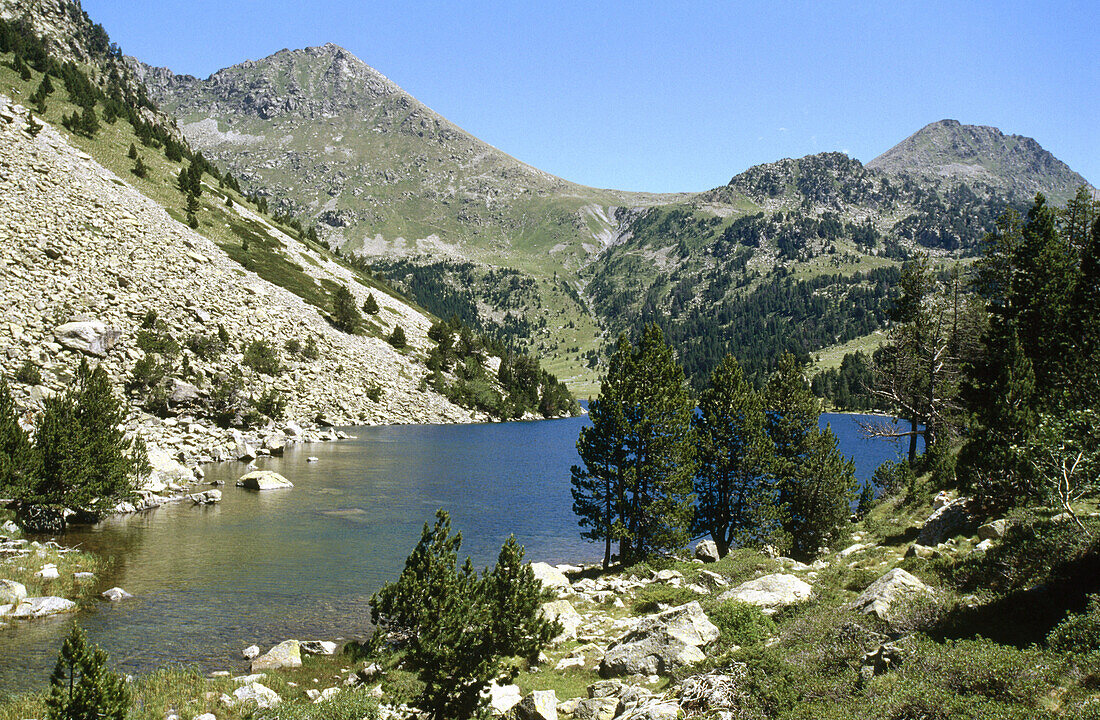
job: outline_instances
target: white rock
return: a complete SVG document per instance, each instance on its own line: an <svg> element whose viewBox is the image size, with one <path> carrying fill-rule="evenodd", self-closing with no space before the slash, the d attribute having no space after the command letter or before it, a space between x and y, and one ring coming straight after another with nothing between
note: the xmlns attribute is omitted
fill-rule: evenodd
<svg viewBox="0 0 1100 720"><path fill-rule="evenodd" d="M773 614L783 607L808 600L813 594L812 586L796 576L787 574L771 574L742 584L720 595L719 599L725 601L734 600L758 606L766 614Z"/></svg>
<svg viewBox="0 0 1100 720"><path fill-rule="evenodd" d="M20 619L33 619L68 612L74 612L77 608L76 603L63 598L51 596L43 597L28 597L18 604L11 614L12 617Z"/></svg>
<svg viewBox="0 0 1100 720"><path fill-rule="evenodd" d="M254 703L257 709L268 709L274 707L280 703L281 699L279 695L269 688L257 682L241 687L236 689L233 693L235 699L234 705L247 703L252 704Z"/></svg>
<svg viewBox="0 0 1100 720"><path fill-rule="evenodd" d="M888 623L894 620L900 605L907 601L923 597L933 597L933 590L911 574L900 568L894 568L875 581L863 591L852 605L853 609L877 616Z"/></svg>
<svg viewBox="0 0 1100 720"><path fill-rule="evenodd" d="M252 660L260 655L260 649L257 645L253 644L245 648L242 652L242 656L246 659Z"/></svg>
<svg viewBox="0 0 1100 720"><path fill-rule="evenodd" d="M541 581L544 586L552 590L561 590L570 588L570 582L566 576L554 567L544 562L531 563L532 570L536 579Z"/></svg>
<svg viewBox="0 0 1100 720"><path fill-rule="evenodd" d="M101 593L101 597L109 601L118 601L132 597L131 594L119 587L113 587Z"/></svg>

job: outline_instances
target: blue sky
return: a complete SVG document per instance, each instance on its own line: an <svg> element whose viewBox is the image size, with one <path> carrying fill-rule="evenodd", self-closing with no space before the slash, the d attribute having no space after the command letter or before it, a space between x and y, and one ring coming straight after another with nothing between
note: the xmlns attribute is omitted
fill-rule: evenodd
<svg viewBox="0 0 1100 720"><path fill-rule="evenodd" d="M1094 184L1100 183L1100 32L1100 2L684 2L366 2L361 0L263 1L162 0L138 5L129 0L84 0L83 7L129 55L202 78L221 68L283 49L337 42L462 128L529 164L582 184L631 190L694 191L716 186L753 164L837 149L866 162L929 122L948 117L1032 137Z"/></svg>

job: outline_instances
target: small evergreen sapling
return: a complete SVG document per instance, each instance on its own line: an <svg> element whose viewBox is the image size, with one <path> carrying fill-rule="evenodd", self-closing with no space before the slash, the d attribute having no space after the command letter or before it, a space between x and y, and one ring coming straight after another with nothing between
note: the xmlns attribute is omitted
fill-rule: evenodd
<svg viewBox="0 0 1100 720"><path fill-rule="evenodd" d="M379 313L379 307L371 292L363 304L363 311L369 315L374 315Z"/></svg>
<svg viewBox="0 0 1100 720"><path fill-rule="evenodd" d="M357 308L354 296L348 288L340 285L334 293L333 298L333 323L337 329L353 335L358 329L362 318Z"/></svg>
<svg viewBox="0 0 1100 720"><path fill-rule="evenodd" d="M81 629L75 623L70 633L63 643L54 669L50 677L50 693L46 701L47 711L47 720L125 720L131 704L130 692L122 678L107 668L107 653L97 646L89 647Z"/></svg>
<svg viewBox="0 0 1100 720"><path fill-rule="evenodd" d="M404 349L407 345L407 339L403 328L399 325L396 324L391 334L386 340L396 349Z"/></svg>

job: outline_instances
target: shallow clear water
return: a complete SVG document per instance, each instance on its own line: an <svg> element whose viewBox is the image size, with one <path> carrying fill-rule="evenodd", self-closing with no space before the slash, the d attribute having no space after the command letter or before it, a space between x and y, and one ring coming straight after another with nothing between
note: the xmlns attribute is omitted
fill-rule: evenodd
<svg viewBox="0 0 1100 720"><path fill-rule="evenodd" d="M287 638L359 638L369 632L369 595L399 573L425 522L431 522L437 508L446 508L463 537L463 550L480 567L490 564L510 532L527 548L527 559L553 562L598 560L601 548L580 540L569 489L569 467L579 461L574 445L584 418L540 422L449 426L400 426L348 428L355 440L290 447L283 458L262 460L259 467L281 472L295 483L291 490L256 493L234 487L244 464L226 463L206 467L208 480L224 480L223 501L216 506L169 505L138 515L114 518L92 528L67 533L62 541L109 555L114 565L97 583L100 590L119 585L136 597L119 603L101 603L78 618L93 641L100 643L125 672L137 672L170 662L196 662L209 669L244 669L239 650L254 642L265 647ZM0 691L44 687L71 616L0 628ZM852 415L827 415L845 453L855 457L858 477L866 480L883 460L897 458L896 443L862 440Z"/></svg>

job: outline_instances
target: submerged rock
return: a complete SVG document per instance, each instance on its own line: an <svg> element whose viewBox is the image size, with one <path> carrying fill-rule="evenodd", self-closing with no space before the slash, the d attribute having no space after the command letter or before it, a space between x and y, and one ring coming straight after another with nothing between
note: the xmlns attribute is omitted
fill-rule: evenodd
<svg viewBox="0 0 1100 720"><path fill-rule="evenodd" d="M113 587L101 593L101 597L108 601L114 602L134 597L131 594L119 587Z"/></svg>

